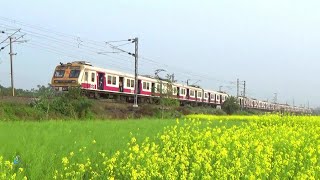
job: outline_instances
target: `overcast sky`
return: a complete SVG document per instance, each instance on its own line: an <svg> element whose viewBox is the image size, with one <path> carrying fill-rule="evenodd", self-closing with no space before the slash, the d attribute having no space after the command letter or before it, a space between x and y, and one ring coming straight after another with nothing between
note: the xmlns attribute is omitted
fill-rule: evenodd
<svg viewBox="0 0 320 180"><path fill-rule="evenodd" d="M108 52L112 51L103 41L120 40L135 37L139 38L139 55L145 58L140 61L140 74L153 74L154 70L159 68L166 69L168 73L174 73L179 82L189 79L191 83L196 83L205 88L218 90L219 86L224 90L234 94L236 89L235 83L237 78L247 83L247 95L264 100L272 101L274 93L278 93L278 102L293 104L293 98L296 105L305 104L309 101L311 106L320 106L320 96L318 92L320 83L318 74L319 70L320 21L319 1L269 0L210 0L206 1L168 0L155 1L109 0L92 1L70 0L41 1L1 0L0 23L0 28L9 33L9 27L22 28L21 32L16 35L26 34L23 39L29 41L21 44L14 43L14 51L18 54L14 58L14 65L15 85L19 88L32 88L39 84L45 84L49 83L56 65L60 62L67 62L80 59L91 61L93 65L124 71L133 72L133 58L122 54L115 54L99 55L98 52ZM10 86L10 66L8 53L9 47L0 52L0 84ZM135 47L131 44L121 47L126 50L133 51ZM7 34L0 34L0 42L5 38ZM15 19L19 22L11 22L4 18Z"/></svg>

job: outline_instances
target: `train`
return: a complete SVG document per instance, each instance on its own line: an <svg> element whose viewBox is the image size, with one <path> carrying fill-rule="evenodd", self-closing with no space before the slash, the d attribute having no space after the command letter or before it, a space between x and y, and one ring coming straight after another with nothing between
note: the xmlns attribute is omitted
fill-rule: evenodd
<svg viewBox="0 0 320 180"><path fill-rule="evenodd" d="M51 82L52 88L56 91L67 91L72 87L80 87L89 97L100 98L110 98L117 99L121 101L132 102L135 94L135 76L132 74L93 66L91 63L84 61L72 61L74 62L62 63L56 66ZM162 94L169 94L171 98L178 99L181 105L189 104L204 105L208 105L219 109L230 95L227 92L204 89L198 86L193 86L169 81L151 76L146 76L138 75L138 86L137 90L138 102L145 102L150 103L158 100ZM254 109L268 111L277 111L299 113L310 113L310 109L302 107L291 106L287 104L283 104L264 101L248 97L238 96L238 102L241 108Z"/></svg>

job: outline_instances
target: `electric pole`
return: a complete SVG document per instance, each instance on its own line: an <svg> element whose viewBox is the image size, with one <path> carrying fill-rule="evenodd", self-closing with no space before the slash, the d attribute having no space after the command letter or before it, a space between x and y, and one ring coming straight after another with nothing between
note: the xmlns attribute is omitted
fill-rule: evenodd
<svg viewBox="0 0 320 180"><path fill-rule="evenodd" d="M274 93L274 102L276 105L277 101L277 93Z"/></svg>
<svg viewBox="0 0 320 180"><path fill-rule="evenodd" d="M292 100L292 105L294 108L294 97Z"/></svg>
<svg viewBox="0 0 320 180"><path fill-rule="evenodd" d="M239 79L237 79L237 99L239 96Z"/></svg>
<svg viewBox="0 0 320 180"><path fill-rule="evenodd" d="M15 96L14 86L13 77L13 55L15 55L12 50L12 36L10 36L9 39L10 47L10 51L9 53L10 57L10 61L11 75L11 84L12 92L12 96Z"/></svg>
<svg viewBox="0 0 320 180"><path fill-rule="evenodd" d="M12 96L15 96L14 84L13 71L13 56L17 54L15 53L13 53L13 43L16 42L27 42L25 41L17 41L22 38L23 38L25 34L20 36L21 37L15 38L13 38L13 34L14 35L19 32L20 32L21 29L19 29L17 30L0 43L0 44L4 43L8 38L9 40L9 44L6 45L0 48L0 51L4 49L5 47L9 46L10 64L11 80Z"/></svg>
<svg viewBox="0 0 320 180"><path fill-rule="evenodd" d="M246 81L244 81L243 84L243 89L244 87L243 94L244 99L246 96Z"/></svg>
<svg viewBox="0 0 320 180"><path fill-rule="evenodd" d="M135 90L134 99L134 103L133 107L138 107L138 94L137 96L138 90L138 39L137 36L134 40L135 46L135 55L134 53L135 61Z"/></svg>
<svg viewBox="0 0 320 180"><path fill-rule="evenodd" d="M106 42L112 49L117 50L123 53L126 53L134 57L135 59L135 79L134 96L134 103L133 107L138 107L138 87L139 89L138 82L138 38L136 37L133 39L124 40L116 41L112 41ZM109 43L112 42L120 42L122 41L130 41L131 43L135 43L135 53L132 53L125 50L119 48L120 44L119 46L116 46ZM99 54L109 53L111 52L96 52ZM112 53L114 53L113 51Z"/></svg>

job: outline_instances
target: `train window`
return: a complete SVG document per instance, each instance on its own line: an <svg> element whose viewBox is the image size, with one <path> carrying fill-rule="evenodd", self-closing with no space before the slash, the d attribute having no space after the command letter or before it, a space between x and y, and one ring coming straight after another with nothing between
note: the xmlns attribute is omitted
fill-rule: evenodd
<svg viewBox="0 0 320 180"><path fill-rule="evenodd" d="M211 94L211 99L214 100L215 99L215 95L213 94Z"/></svg>
<svg viewBox="0 0 320 180"><path fill-rule="evenodd" d="M185 95L185 89L183 88L181 88L181 93L179 94L184 95Z"/></svg>
<svg viewBox="0 0 320 180"><path fill-rule="evenodd" d="M112 82L112 78L109 74L107 80L107 84L111 84Z"/></svg>
<svg viewBox="0 0 320 180"><path fill-rule="evenodd" d="M64 76L65 70L56 70L54 74L54 77L58 78L62 78Z"/></svg>
<svg viewBox="0 0 320 180"><path fill-rule="evenodd" d="M127 79L127 87L128 87L131 88L129 87L134 88L134 80L130 79Z"/></svg>
<svg viewBox="0 0 320 180"><path fill-rule="evenodd" d="M204 93L204 98L208 99L206 98L208 98L208 94L206 93Z"/></svg>
<svg viewBox="0 0 320 180"><path fill-rule="evenodd" d="M217 99L218 101L220 98L218 94Z"/></svg>
<svg viewBox="0 0 320 180"><path fill-rule="evenodd" d="M177 94L177 87L173 87L173 94Z"/></svg>
<svg viewBox="0 0 320 180"><path fill-rule="evenodd" d="M94 82L95 80L95 73L92 73L91 76L91 81Z"/></svg>
<svg viewBox="0 0 320 180"><path fill-rule="evenodd" d="M198 98L201 98L202 97L202 93L200 92L198 92Z"/></svg>
<svg viewBox="0 0 320 180"><path fill-rule="evenodd" d="M112 83L114 85L116 85L116 76L113 76Z"/></svg>
<svg viewBox="0 0 320 180"><path fill-rule="evenodd" d="M84 80L87 81L88 81L88 72L85 72Z"/></svg>
<svg viewBox="0 0 320 180"><path fill-rule="evenodd" d="M71 70L69 76L69 78L78 78L80 73L80 70Z"/></svg>
<svg viewBox="0 0 320 180"><path fill-rule="evenodd" d="M148 90L150 90L150 83L146 82L143 82L143 89Z"/></svg>
<svg viewBox="0 0 320 180"><path fill-rule="evenodd" d="M194 90L190 90L190 96L194 96L195 95L195 91Z"/></svg>

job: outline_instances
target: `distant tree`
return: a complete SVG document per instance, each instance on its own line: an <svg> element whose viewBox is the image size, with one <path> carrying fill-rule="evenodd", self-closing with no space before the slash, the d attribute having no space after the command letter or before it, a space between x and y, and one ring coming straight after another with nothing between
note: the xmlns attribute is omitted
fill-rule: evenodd
<svg viewBox="0 0 320 180"><path fill-rule="evenodd" d="M180 103L179 104L179 100L175 97L177 97L177 88L173 86L172 75L168 74L167 75L165 79L160 79L158 76L158 82L160 85L160 89L159 89L156 91L160 93L159 105L160 103L161 109L161 118L165 117L164 116L164 111L168 108L178 107Z"/></svg>
<svg viewBox="0 0 320 180"><path fill-rule="evenodd" d="M225 100L225 101L222 106L222 108L228 115L229 113L229 115L234 113L238 111L239 109L240 111L240 106L236 97L232 96L231 96L229 97Z"/></svg>
<svg viewBox="0 0 320 180"><path fill-rule="evenodd" d="M15 88L15 96L29 96L27 97L33 96L33 92L32 91L23 89ZM3 96L12 96L12 88L10 87L5 87L1 85L0 86L0 95Z"/></svg>

